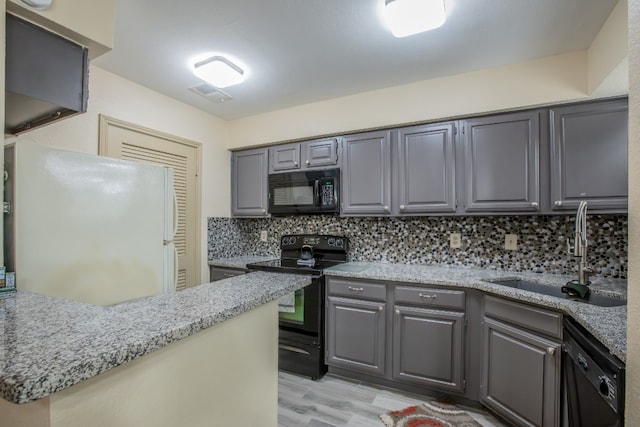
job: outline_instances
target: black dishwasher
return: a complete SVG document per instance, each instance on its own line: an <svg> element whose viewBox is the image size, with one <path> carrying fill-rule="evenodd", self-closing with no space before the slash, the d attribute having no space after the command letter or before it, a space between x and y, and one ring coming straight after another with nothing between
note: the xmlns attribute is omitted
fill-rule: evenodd
<svg viewBox="0 0 640 427"><path fill-rule="evenodd" d="M574 427L587 427L624 426L625 374L625 364L612 354L594 337L583 327L569 317L564 317L563 362L564 382L567 398L569 426Z"/></svg>

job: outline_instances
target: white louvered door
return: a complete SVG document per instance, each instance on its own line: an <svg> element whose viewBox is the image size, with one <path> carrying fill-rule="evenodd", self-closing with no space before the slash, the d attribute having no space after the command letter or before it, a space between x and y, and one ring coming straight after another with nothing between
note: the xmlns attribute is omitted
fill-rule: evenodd
<svg viewBox="0 0 640 427"><path fill-rule="evenodd" d="M196 234L198 229L197 198L196 191L198 187L197 164L197 148L150 134L109 124L105 147L100 148L104 155L111 157L154 164L174 168L174 180L178 209L178 217L177 232L174 238L174 242L178 255L178 290L197 285L198 279L197 239Z"/></svg>

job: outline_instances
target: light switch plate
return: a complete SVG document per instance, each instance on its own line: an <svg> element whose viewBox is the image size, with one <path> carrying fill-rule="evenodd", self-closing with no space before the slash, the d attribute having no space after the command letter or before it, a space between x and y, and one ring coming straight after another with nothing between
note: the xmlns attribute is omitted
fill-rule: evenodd
<svg viewBox="0 0 640 427"><path fill-rule="evenodd" d="M450 243L450 247L455 249L461 247L461 234L459 233L451 233L449 237Z"/></svg>
<svg viewBox="0 0 640 427"><path fill-rule="evenodd" d="M517 250L517 242L518 238L516 234L506 234L505 237L505 241L504 248L507 250Z"/></svg>
<svg viewBox="0 0 640 427"><path fill-rule="evenodd" d="M268 232L266 230L262 230L260 233L260 241L263 242L267 242L268 238Z"/></svg>

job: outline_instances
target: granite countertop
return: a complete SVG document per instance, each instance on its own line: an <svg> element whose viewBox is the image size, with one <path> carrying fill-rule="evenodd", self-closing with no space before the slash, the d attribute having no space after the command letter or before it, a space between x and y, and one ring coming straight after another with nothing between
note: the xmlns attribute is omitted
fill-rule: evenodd
<svg viewBox="0 0 640 427"><path fill-rule="evenodd" d="M39 294L19 291L13 296L0 300L0 397L14 403L24 403L39 399L125 363L243 313L309 284L311 277L277 273L255 272L169 294L135 300L108 307L97 306Z"/></svg>
<svg viewBox="0 0 640 427"><path fill-rule="evenodd" d="M566 275L501 271L470 267L433 266L371 262L350 262L324 270L326 275L367 279L475 289L497 295L558 310L568 314L589 331L607 347L611 353L626 363L626 348L627 344L626 333L627 313L626 306L612 307L601 307L512 288L488 282L490 280L525 279L552 286L562 286L576 277ZM615 297L626 298L626 281L618 279L595 279L591 287L593 293ZM247 262L254 262L264 259L272 259L273 257L252 257L220 258L209 262L213 265L244 268Z"/></svg>
<svg viewBox="0 0 640 427"><path fill-rule="evenodd" d="M246 264L270 260L279 257L277 256L260 256L246 255L248 256L243 256L224 258L219 258L213 259L208 261L209 266L220 267L239 268L243 269L246 268Z"/></svg>

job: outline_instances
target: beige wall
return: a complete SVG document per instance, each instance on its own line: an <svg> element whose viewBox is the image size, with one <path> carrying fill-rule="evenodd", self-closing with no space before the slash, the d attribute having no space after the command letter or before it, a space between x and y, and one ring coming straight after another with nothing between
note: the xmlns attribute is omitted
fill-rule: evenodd
<svg viewBox="0 0 640 427"><path fill-rule="evenodd" d="M254 116L230 122L230 147L235 148L320 135L336 133L467 115L584 99L588 98L588 51L581 51L515 64L419 82L291 108ZM609 96L626 93L626 85L623 85L599 96Z"/></svg>
<svg viewBox="0 0 640 427"><path fill-rule="evenodd" d="M628 7L627 0L620 0L593 41L588 49L588 94L597 93L601 85L611 85L610 79L615 76L620 75L612 72L621 64L626 64L628 38L627 23L627 11ZM628 70L625 66L625 73L628 74Z"/></svg>
<svg viewBox="0 0 640 427"><path fill-rule="evenodd" d="M28 140L68 150L98 154L98 115L102 114L197 142L202 143L202 201L200 234L201 238L201 281L208 282L206 218L210 216L228 216L230 203L230 155L226 148L227 132L227 122L209 114L110 73L93 65L90 70L89 104L87 112L6 140L10 142L16 140ZM218 183L215 187L210 183Z"/></svg>
<svg viewBox="0 0 640 427"><path fill-rule="evenodd" d="M637 329L640 322L640 190L638 184L640 180L640 0L629 0L629 77L630 81L629 100L630 109L629 126L629 242L628 277L627 361L626 426L640 426L640 334Z"/></svg>

